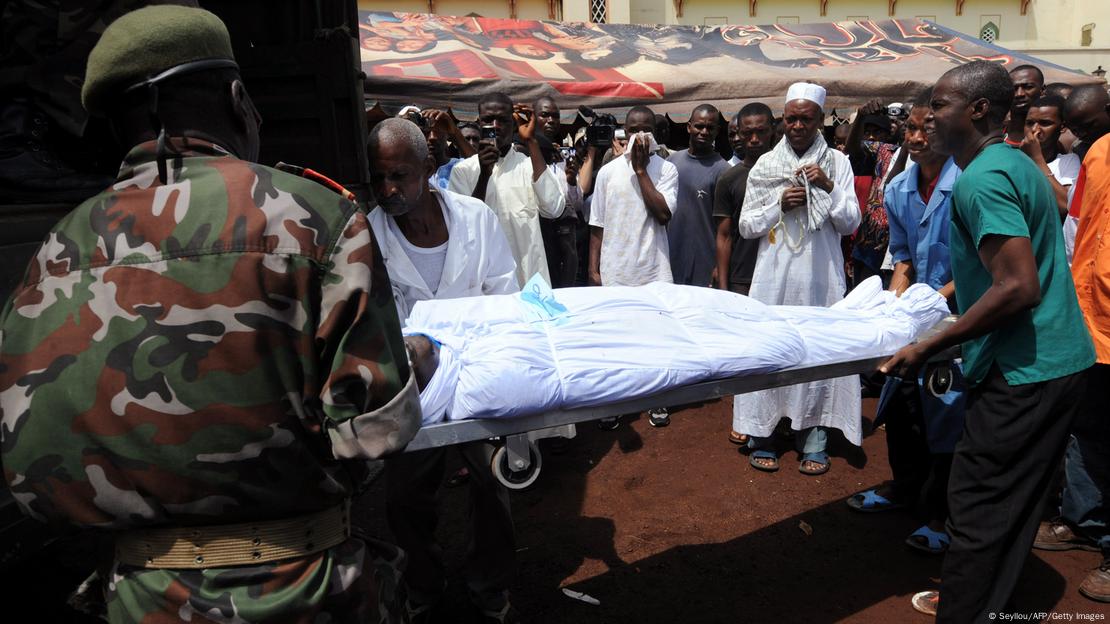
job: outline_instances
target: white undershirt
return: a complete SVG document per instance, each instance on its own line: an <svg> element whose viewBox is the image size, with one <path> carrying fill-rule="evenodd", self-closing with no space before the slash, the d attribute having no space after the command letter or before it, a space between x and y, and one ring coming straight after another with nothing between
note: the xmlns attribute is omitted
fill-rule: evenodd
<svg viewBox="0 0 1110 624"><path fill-rule="evenodd" d="M448 241L431 248L420 247L411 243L400 230L394 219L387 219L388 224L393 230L407 256L431 293L435 295L439 287L447 253ZM440 209L443 209L442 200L439 201Z"/></svg>

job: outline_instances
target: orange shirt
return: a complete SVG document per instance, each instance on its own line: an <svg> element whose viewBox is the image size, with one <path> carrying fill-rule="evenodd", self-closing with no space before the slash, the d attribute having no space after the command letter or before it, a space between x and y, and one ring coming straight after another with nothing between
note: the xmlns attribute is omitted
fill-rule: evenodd
<svg viewBox="0 0 1110 624"><path fill-rule="evenodd" d="M1106 135L1093 144L1085 157L1071 212L1079 218L1072 268L1079 303L1096 349L1097 361L1102 364L1110 364L1110 135Z"/></svg>

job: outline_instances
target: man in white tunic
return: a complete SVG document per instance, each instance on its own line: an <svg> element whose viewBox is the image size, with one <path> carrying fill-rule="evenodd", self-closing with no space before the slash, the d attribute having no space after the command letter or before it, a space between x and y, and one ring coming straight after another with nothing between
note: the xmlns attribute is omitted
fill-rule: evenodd
<svg viewBox="0 0 1110 624"><path fill-rule="evenodd" d="M409 120L392 118L379 123L371 132L368 142L372 186L379 205L368 217L389 273L400 316L405 319L416 301L518 292L513 257L495 216L480 200L432 188L429 179L437 166L420 129ZM409 557L405 577L408 614L414 619L435 617L446 583L440 547L435 544L436 492L443 478L447 448L438 448L398 455L386 461L387 520L396 539ZM463 571L472 603L489 621L516 622L507 590L515 575L515 542L508 490L493 478L489 468L495 447L485 440L456 447L469 471L469 554Z"/></svg>
<svg viewBox="0 0 1110 624"><path fill-rule="evenodd" d="M785 135L776 147L759 159L749 175L743 207L737 223L741 237L761 240L749 296L767 304L828 306L842 299L846 288L840 238L856 230L862 218L853 187L853 172L846 156L828 146L820 132L824 117L825 88L809 83L796 83L788 90L784 112ZM826 451L827 427L840 429L851 443L860 444L860 389L858 377L853 376L734 396L734 431L751 435L751 466L764 471L778 470L778 454L771 437L780 419L790 419L801 454L800 472L811 475L824 474L830 466Z"/></svg>
<svg viewBox="0 0 1110 624"><path fill-rule="evenodd" d="M629 135L630 147L599 170L595 184L590 218L591 234L589 276L592 284L610 286L638 286L657 281L672 282L667 233L666 227L676 206L678 186L678 169L655 153L658 147L651 133L655 115L646 106L636 106L626 116L625 128Z"/></svg>
<svg viewBox="0 0 1110 624"><path fill-rule="evenodd" d="M513 104L510 98L501 92L482 97L478 104L479 123L484 133L478 153L455 166L451 173L448 190L483 200L496 214L507 237L517 264L517 283L521 288L534 273L539 273L547 282L551 283L538 217L555 218L562 216L566 202L565 195L554 172L548 169L536 137L537 122L530 106ZM527 156L512 149L514 131L518 133L529 150ZM496 133L496 139L486 138L486 131Z"/></svg>

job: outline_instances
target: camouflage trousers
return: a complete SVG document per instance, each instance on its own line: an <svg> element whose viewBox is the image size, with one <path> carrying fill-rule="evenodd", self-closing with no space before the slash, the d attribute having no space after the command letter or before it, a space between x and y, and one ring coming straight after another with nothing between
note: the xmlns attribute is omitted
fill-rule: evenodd
<svg viewBox="0 0 1110 624"><path fill-rule="evenodd" d="M113 624L134 623L157 624L183 621L246 624L277 622L302 624L359 623L402 624L407 621L400 579L405 562L404 552L390 544L367 538L352 538L337 546L305 558L250 566L196 570L145 569L114 563L105 588L108 619Z"/></svg>

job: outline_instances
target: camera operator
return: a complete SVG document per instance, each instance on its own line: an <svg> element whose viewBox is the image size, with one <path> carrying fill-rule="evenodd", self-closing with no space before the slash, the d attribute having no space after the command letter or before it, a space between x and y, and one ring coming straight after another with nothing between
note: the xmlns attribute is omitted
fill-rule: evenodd
<svg viewBox="0 0 1110 624"><path fill-rule="evenodd" d="M481 138L478 153L455 166L451 174L448 190L482 199L496 213L508 239L516 261L518 282L522 286L537 272L550 283L550 279L538 217L556 218L563 214L566 202L565 195L553 171L547 167L537 137L537 119L530 106L513 104L511 99L502 92L485 95L479 102L478 109ZM518 134L530 153L526 156L512 149L514 131Z"/></svg>

